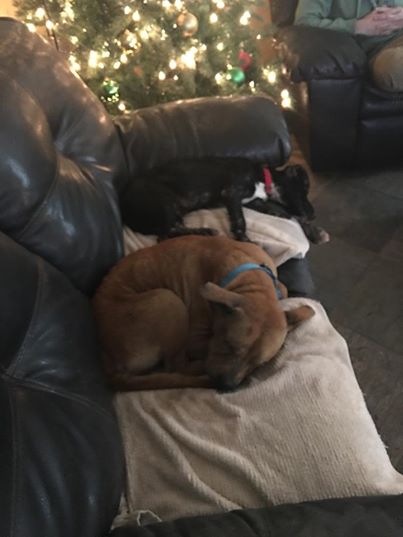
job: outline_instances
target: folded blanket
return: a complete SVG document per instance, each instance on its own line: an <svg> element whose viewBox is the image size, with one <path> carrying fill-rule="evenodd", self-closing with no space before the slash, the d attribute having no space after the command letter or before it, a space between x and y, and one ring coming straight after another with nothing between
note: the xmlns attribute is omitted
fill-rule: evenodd
<svg viewBox="0 0 403 537"><path fill-rule="evenodd" d="M247 234L252 241L260 245L273 259L277 267L289 259L304 257L309 248L309 243L299 224L295 221L264 214L245 208L243 208L246 222ZM230 235L230 229L226 209L215 209L213 210L201 210L188 214L184 220L187 227L210 227L218 230L220 234ZM134 232L126 227L124 231L125 247L125 254L130 253L138 249L155 244L156 236L147 236Z"/></svg>
<svg viewBox="0 0 403 537"><path fill-rule="evenodd" d="M283 309L290 309L301 304L310 304L315 310L315 316L290 333L283 348L277 357L254 373L246 386L234 393L222 394L206 389L188 389L118 394L115 403L124 443L127 465L127 488L122 516L137 517L145 513L151 521L153 514L163 520L243 508L336 497L403 493L403 477L394 470L368 411L353 371L346 342L330 323L322 306L315 301L295 298L282 301Z"/></svg>

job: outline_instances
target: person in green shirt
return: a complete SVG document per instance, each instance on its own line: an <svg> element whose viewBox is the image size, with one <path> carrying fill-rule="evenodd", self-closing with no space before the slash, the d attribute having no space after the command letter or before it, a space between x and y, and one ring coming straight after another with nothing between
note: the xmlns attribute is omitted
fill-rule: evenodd
<svg viewBox="0 0 403 537"><path fill-rule="evenodd" d="M295 24L313 26L334 30L348 32L355 35L356 39L369 56L370 67L374 83L381 89L393 92L403 92L403 0L299 0L295 17Z"/></svg>

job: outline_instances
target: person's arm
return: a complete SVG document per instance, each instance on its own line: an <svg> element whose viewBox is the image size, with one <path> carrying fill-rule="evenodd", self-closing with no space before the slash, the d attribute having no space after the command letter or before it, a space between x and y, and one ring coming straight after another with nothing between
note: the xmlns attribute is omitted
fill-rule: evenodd
<svg viewBox="0 0 403 537"><path fill-rule="evenodd" d="M337 18L329 18L330 11L332 0L299 0L298 6L296 11L294 23L298 25L305 25L319 27L334 30L343 31L351 33L355 33L356 18L351 19Z"/></svg>

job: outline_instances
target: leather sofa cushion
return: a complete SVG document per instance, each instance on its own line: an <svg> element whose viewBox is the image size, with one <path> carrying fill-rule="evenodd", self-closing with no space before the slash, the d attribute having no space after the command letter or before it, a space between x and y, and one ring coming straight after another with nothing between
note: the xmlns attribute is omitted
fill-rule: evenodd
<svg viewBox="0 0 403 537"><path fill-rule="evenodd" d="M229 513L180 519L174 521L151 525L141 528L127 525L116 529L112 532L111 537L216 537L333 537L339 536L348 537L401 537L403 524L401 514L403 506L403 495L394 496L340 499L279 506L272 508L237 510Z"/></svg>
<svg viewBox="0 0 403 537"><path fill-rule="evenodd" d="M63 57L48 43L28 30L24 24L10 19L0 19L0 229L33 252L39 254L64 272L79 289L91 294L105 272L120 258L122 251L122 237L116 190L126 179L125 163L120 141L112 121L99 101L77 76L72 73Z"/></svg>
<svg viewBox="0 0 403 537"><path fill-rule="evenodd" d="M152 169L169 161L182 158L223 157L242 157L261 162L267 162L274 167L284 164L291 152L290 136L282 112L269 97L262 96L233 97L203 98L180 101L141 109L128 116L116 118L115 122L120 132L128 163L129 173L131 180L141 172Z"/></svg>
<svg viewBox="0 0 403 537"><path fill-rule="evenodd" d="M0 519L0 536L5 537L26 537L28 527L30 537L41 537L45 534L54 537L92 537L106 533L117 508L123 485L124 464L120 436L108 391L99 367L100 354L90 307L87 299L71 285L61 273L40 258L30 253L0 232L0 406L1 410L0 475L0 502L2 515Z"/></svg>
<svg viewBox="0 0 403 537"><path fill-rule="evenodd" d="M360 117L362 119L367 119L376 120L376 118L396 117L403 116L403 93L391 93L383 91L369 83L365 85L364 84L361 102Z"/></svg>
<svg viewBox="0 0 403 537"><path fill-rule="evenodd" d="M277 35L279 55L290 72L293 83L315 79L330 79L353 78L358 77L367 72L367 59L364 50L358 45L353 36L347 33L307 26L290 26L279 30Z"/></svg>

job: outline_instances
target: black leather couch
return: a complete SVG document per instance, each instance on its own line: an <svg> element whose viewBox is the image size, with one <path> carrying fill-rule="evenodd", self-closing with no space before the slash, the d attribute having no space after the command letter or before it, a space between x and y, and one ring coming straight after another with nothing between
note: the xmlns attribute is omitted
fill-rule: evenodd
<svg viewBox="0 0 403 537"><path fill-rule="evenodd" d="M15 20L2 18L0 24L0 375L0 537L106 537L124 486L124 456L111 397L99 364L100 354L89 300L100 279L122 255L122 227L119 196L139 171L177 157L198 155L245 156L279 165L287 159L290 149L288 133L279 110L266 98L201 99L145 109L113 122L97 99L69 69L54 49ZM330 536L329 523L351 535L352 528L361 528L364 537L378 524L388 528L391 537L401 530L402 497L321 502L271 509L251 510L183 520L138 529L128 528L116 529L113 536L233 536ZM292 260L282 267L281 277L296 294L311 294L312 282L304 260Z"/></svg>
<svg viewBox="0 0 403 537"><path fill-rule="evenodd" d="M351 34L324 29L292 25L298 0L271 0L272 21L279 27L276 34L277 50L287 69L286 83L294 102L294 109L290 114L290 123L298 138L309 162L314 170L338 170L350 168L364 168L403 164L403 93L391 93L379 90L372 84L368 75L368 63L366 54Z"/></svg>

